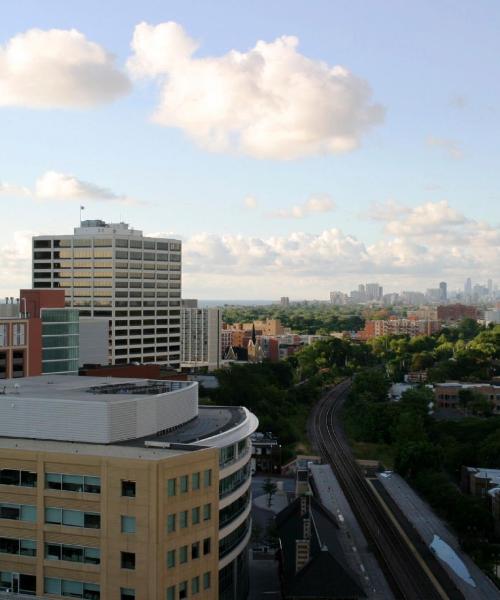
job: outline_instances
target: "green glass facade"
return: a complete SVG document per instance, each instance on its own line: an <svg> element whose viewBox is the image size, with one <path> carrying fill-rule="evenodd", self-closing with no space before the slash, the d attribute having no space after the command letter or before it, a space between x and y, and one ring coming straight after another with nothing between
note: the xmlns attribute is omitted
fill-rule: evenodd
<svg viewBox="0 0 500 600"><path fill-rule="evenodd" d="M75 309L43 309L41 313L42 323L42 374L77 374L79 363L79 311Z"/></svg>

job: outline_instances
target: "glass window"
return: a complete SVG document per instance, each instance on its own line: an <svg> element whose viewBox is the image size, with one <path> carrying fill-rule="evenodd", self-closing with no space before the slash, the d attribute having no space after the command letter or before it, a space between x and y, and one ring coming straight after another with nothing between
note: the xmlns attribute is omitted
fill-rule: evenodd
<svg viewBox="0 0 500 600"><path fill-rule="evenodd" d="M45 577L44 584L44 592L48 594L59 595L61 594L61 579Z"/></svg>
<svg viewBox="0 0 500 600"><path fill-rule="evenodd" d="M81 511L75 510L65 509L63 510L62 521L63 525L73 526L78 527L85 527L85 514Z"/></svg>
<svg viewBox="0 0 500 600"><path fill-rule="evenodd" d="M84 526L85 528L89 528L100 529L100 514L96 513L85 513L84 516Z"/></svg>
<svg viewBox="0 0 500 600"><path fill-rule="evenodd" d="M184 528L188 527L188 512L186 509L185 511L181 511L179 514L180 528Z"/></svg>
<svg viewBox="0 0 500 600"><path fill-rule="evenodd" d="M192 525L195 525L199 523L200 521L200 507L193 507L191 513L191 519Z"/></svg>
<svg viewBox="0 0 500 600"><path fill-rule="evenodd" d="M167 517L167 533L171 533L176 531L176 514L169 514Z"/></svg>
<svg viewBox="0 0 500 600"><path fill-rule="evenodd" d="M101 489L101 482L100 477L94 476L84 476L84 492L89 493L100 493Z"/></svg>
<svg viewBox="0 0 500 600"><path fill-rule="evenodd" d="M61 560L75 562L83 562L84 555L82 547L78 546L62 545Z"/></svg>
<svg viewBox="0 0 500 600"><path fill-rule="evenodd" d="M62 548L61 544L47 543L45 546L45 557L50 560L61 560L62 552Z"/></svg>
<svg viewBox="0 0 500 600"><path fill-rule="evenodd" d="M21 521L34 522L36 522L36 507L32 505L21 505L20 518Z"/></svg>
<svg viewBox="0 0 500 600"><path fill-rule="evenodd" d="M188 482L189 480L187 475L184 475L180 477L180 489L181 493L184 493L188 492Z"/></svg>
<svg viewBox="0 0 500 600"><path fill-rule="evenodd" d="M84 477L80 475L72 475L62 474L62 489L67 491L76 492L83 492Z"/></svg>
<svg viewBox="0 0 500 600"><path fill-rule="evenodd" d="M194 595L199 593L200 588L200 584L199 577L197 576L193 578L191 582L191 593Z"/></svg>
<svg viewBox="0 0 500 600"><path fill-rule="evenodd" d="M210 554L211 550L211 538L209 537L210 538L205 538L203 541L203 554L206 555Z"/></svg>
<svg viewBox="0 0 500 600"><path fill-rule="evenodd" d="M167 568L171 568L175 567L176 561L176 552L174 548L173 550L169 550L167 553Z"/></svg>
<svg viewBox="0 0 500 600"><path fill-rule="evenodd" d="M20 542L20 554L26 556L36 556L36 541L34 540L29 540L21 539Z"/></svg>
<svg viewBox="0 0 500 600"><path fill-rule="evenodd" d="M200 556L200 546L199 542L193 542L191 546L191 557L194 561L194 559L198 559Z"/></svg>
<svg viewBox="0 0 500 600"><path fill-rule="evenodd" d="M170 478L172 479L168 479L167 486L167 495L171 497L176 495L176 479L174 478Z"/></svg>
<svg viewBox="0 0 500 600"><path fill-rule="evenodd" d="M120 588L120 600L135 600L135 590L131 588Z"/></svg>
<svg viewBox="0 0 500 600"><path fill-rule="evenodd" d="M188 547L189 546L185 545L180 547L179 552L179 563L182 564L186 563L188 559Z"/></svg>
<svg viewBox="0 0 500 600"><path fill-rule="evenodd" d="M209 502L208 504L204 504L203 509L203 520L206 521L207 521L211 519L211 505Z"/></svg>
<svg viewBox="0 0 500 600"><path fill-rule="evenodd" d="M58 508L54 508L48 507L45 510L45 523L60 524L62 521L62 509Z"/></svg>
<svg viewBox="0 0 500 600"><path fill-rule="evenodd" d="M179 584L179 600L183 600L183 599L187 598L188 582L186 581L184 581Z"/></svg>
<svg viewBox="0 0 500 600"><path fill-rule="evenodd" d="M196 472L192 474L192 490L198 490L200 487L200 473L198 472Z"/></svg>
<svg viewBox="0 0 500 600"><path fill-rule="evenodd" d="M123 569L134 570L135 568L135 553L127 552L121 552L121 568Z"/></svg>
<svg viewBox="0 0 500 600"><path fill-rule="evenodd" d="M132 516L126 516L122 515L121 518L121 529L122 533L135 533L136 531L136 518Z"/></svg>
<svg viewBox="0 0 500 600"><path fill-rule="evenodd" d="M210 487L212 483L212 469L208 469L204 471L204 486L206 487Z"/></svg>
<svg viewBox="0 0 500 600"><path fill-rule="evenodd" d="M203 589L209 589L211 585L211 573L209 572L207 572L203 574Z"/></svg>
<svg viewBox="0 0 500 600"><path fill-rule="evenodd" d="M100 550L99 548L95 548L85 547L84 550L84 561L85 563L96 564L100 564Z"/></svg>
<svg viewBox="0 0 500 600"><path fill-rule="evenodd" d="M135 497L136 495L136 482L134 481L126 480L122 480L121 485L121 495L125 497Z"/></svg>
<svg viewBox="0 0 500 600"><path fill-rule="evenodd" d="M174 585L175 586L170 586L167 588L166 599L167 600L176 600L175 596L176 590L176 586Z"/></svg>
<svg viewBox="0 0 500 600"><path fill-rule="evenodd" d="M20 486L20 470L4 469L0 470L0 484L5 485L11 485Z"/></svg>

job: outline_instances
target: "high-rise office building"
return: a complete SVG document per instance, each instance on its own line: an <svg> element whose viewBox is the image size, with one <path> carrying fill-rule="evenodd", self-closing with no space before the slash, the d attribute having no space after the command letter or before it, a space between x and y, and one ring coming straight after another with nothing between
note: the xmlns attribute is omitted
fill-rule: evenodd
<svg viewBox="0 0 500 600"><path fill-rule="evenodd" d="M366 300L371 301L377 301L382 299L383 293L383 288L377 283L367 283L365 287L366 293Z"/></svg>
<svg viewBox="0 0 500 600"><path fill-rule="evenodd" d="M181 311L181 367L191 369L206 367L210 370L219 368L221 359L221 343L222 311L217 308L200 308L191 305L192 301L186 307L184 299Z"/></svg>
<svg viewBox="0 0 500 600"><path fill-rule="evenodd" d="M286 308L287 308L290 306L290 302L289 297L281 297L280 299L280 303L281 307Z"/></svg>
<svg viewBox="0 0 500 600"><path fill-rule="evenodd" d="M163 381L53 375L21 379L5 389L5 402L0 403L0 593L8 591L29 596L86 598L90 600L178 600L185 597L207 600L246 600L248 592L248 564L247 549L251 531L251 436L259 425L255 416L243 407L199 407L196 382Z"/></svg>
<svg viewBox="0 0 500 600"><path fill-rule="evenodd" d="M440 300L443 301L447 301L447 283L445 282L440 282L439 286L440 294Z"/></svg>
<svg viewBox="0 0 500 600"><path fill-rule="evenodd" d="M109 361L114 364L134 362L167 364L177 369L180 364L181 241L177 240L146 237L138 230L133 229L124 223L111 223L96 220L82 222L80 227L74 228L74 235L40 236L33 238L33 288L61 288L65 290L66 306L78 309L80 316L107 319L109 323Z"/></svg>

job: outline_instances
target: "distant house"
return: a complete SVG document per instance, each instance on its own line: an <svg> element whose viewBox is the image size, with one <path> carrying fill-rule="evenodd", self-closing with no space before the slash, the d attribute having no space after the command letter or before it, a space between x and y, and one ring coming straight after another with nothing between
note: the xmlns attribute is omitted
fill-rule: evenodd
<svg viewBox="0 0 500 600"><path fill-rule="evenodd" d="M275 522L277 527L280 544L279 558L282 594L283 600L356 600L366 597L356 575L347 564L338 538L339 526L334 516L313 496L305 495L299 497L276 516Z"/></svg>

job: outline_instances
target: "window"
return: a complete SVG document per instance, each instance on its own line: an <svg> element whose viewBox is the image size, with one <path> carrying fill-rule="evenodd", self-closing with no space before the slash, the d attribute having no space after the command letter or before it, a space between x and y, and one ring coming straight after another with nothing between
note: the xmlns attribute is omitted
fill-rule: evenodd
<svg viewBox="0 0 500 600"><path fill-rule="evenodd" d="M135 600L135 590L131 588L120 588L120 600Z"/></svg>
<svg viewBox="0 0 500 600"><path fill-rule="evenodd" d="M36 556L36 541L32 540L21 539L2 537L0 537L0 553L5 554L12 554L16 555L29 556L33 557Z"/></svg>
<svg viewBox="0 0 500 600"><path fill-rule="evenodd" d="M136 531L136 517L132 516L126 516L122 515L121 518L121 532L124 533L135 533Z"/></svg>
<svg viewBox="0 0 500 600"><path fill-rule="evenodd" d="M172 533L176 531L176 514L169 514L167 517L167 533Z"/></svg>
<svg viewBox="0 0 500 600"><path fill-rule="evenodd" d="M209 537L210 538L205 538L203 541L203 554L206 555L210 554L211 550L211 538Z"/></svg>
<svg viewBox="0 0 500 600"><path fill-rule="evenodd" d="M191 559L198 559L200 556L200 546L199 542L194 542L191 547Z"/></svg>
<svg viewBox="0 0 500 600"><path fill-rule="evenodd" d="M205 590L210 588L211 584L211 573L209 572L207 572L203 574L203 589Z"/></svg>
<svg viewBox="0 0 500 600"><path fill-rule="evenodd" d="M4 519L17 520L29 522L36 522L36 507L32 505L20 505L16 504L0 503L0 519Z"/></svg>
<svg viewBox="0 0 500 600"><path fill-rule="evenodd" d="M167 553L167 568L171 568L175 567L176 561L176 553L175 549L173 550L169 550Z"/></svg>
<svg viewBox="0 0 500 600"><path fill-rule="evenodd" d="M179 549L179 563L182 564L186 563L188 559L188 547L189 546L185 545Z"/></svg>
<svg viewBox="0 0 500 600"><path fill-rule="evenodd" d="M187 598L187 596L188 582L186 581L179 583L179 600L183 600L183 599Z"/></svg>
<svg viewBox="0 0 500 600"><path fill-rule="evenodd" d="M203 520L206 521L210 520L211 518L211 504L209 503L210 504L205 504L203 507Z"/></svg>
<svg viewBox="0 0 500 600"><path fill-rule="evenodd" d="M101 490L101 481L99 476L90 476L54 473L45 473L45 485L46 489L62 490L64 491L92 493L99 494Z"/></svg>
<svg viewBox="0 0 500 600"><path fill-rule="evenodd" d="M136 481L122 480L121 483L121 493L122 497L135 497L136 495Z"/></svg>
<svg viewBox="0 0 500 600"><path fill-rule="evenodd" d="M193 578L191 582L191 593L194 595L199 593L200 589L200 581L198 576L197 576Z"/></svg>
<svg viewBox="0 0 500 600"><path fill-rule="evenodd" d="M200 487L200 473L198 472L196 472L192 474L192 490L198 490Z"/></svg>
<svg viewBox="0 0 500 600"><path fill-rule="evenodd" d="M55 578L46 577L44 581L44 593L49 594L56 595L65 597L80 598L91 600L100 600L100 588L98 584L96 584L71 580L63 580Z"/></svg>
<svg viewBox="0 0 500 600"><path fill-rule="evenodd" d="M180 529L188 527L188 512L186 509L185 511L182 511L179 513Z"/></svg>
<svg viewBox="0 0 500 600"><path fill-rule="evenodd" d="M206 487L210 487L212 483L212 470L210 469L204 471L204 486Z"/></svg>
<svg viewBox="0 0 500 600"><path fill-rule="evenodd" d="M135 553L127 552L121 552L121 568L123 569L134 570L135 568Z"/></svg>
<svg viewBox="0 0 500 600"><path fill-rule="evenodd" d="M0 571L0 591L7 591L14 592L14 594L24 594L34 596L36 592L36 576L19 573L18 572L14 573L7 571Z"/></svg>
<svg viewBox="0 0 500 600"><path fill-rule="evenodd" d="M184 475L180 477L180 491L181 493L185 493L188 492L188 476L186 475Z"/></svg>
<svg viewBox="0 0 500 600"><path fill-rule="evenodd" d="M166 599L167 600L175 600L176 586L170 586L167 588Z"/></svg>
<svg viewBox="0 0 500 600"><path fill-rule="evenodd" d="M12 485L24 487L36 487L37 479L37 473L35 472L22 470L2 469L0 472L0 484L5 485Z"/></svg>
<svg viewBox="0 0 500 600"><path fill-rule="evenodd" d="M12 345L16 346L20 346L25 344L25 333L26 323L18 323L12 325L12 337L13 335Z"/></svg>
<svg viewBox="0 0 500 600"><path fill-rule="evenodd" d="M194 507L193 509L192 507L192 512L191 519L192 525L195 525L199 523L200 521L200 507Z"/></svg>
<svg viewBox="0 0 500 600"><path fill-rule="evenodd" d="M167 495L171 497L176 495L176 478L172 478L168 480L167 485Z"/></svg>
<svg viewBox="0 0 500 600"><path fill-rule="evenodd" d="M47 507L45 510L45 523L60 524L68 526L88 528L96 529L100 529L100 514L98 513L85 512L74 510L51 507Z"/></svg>

